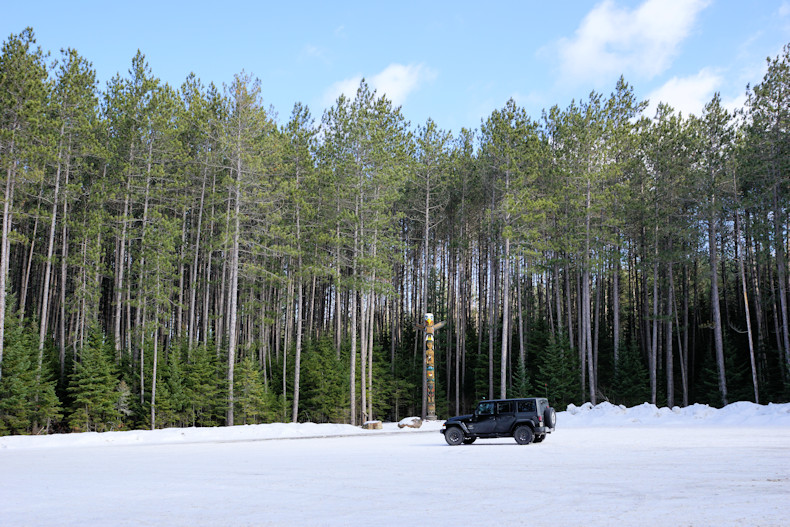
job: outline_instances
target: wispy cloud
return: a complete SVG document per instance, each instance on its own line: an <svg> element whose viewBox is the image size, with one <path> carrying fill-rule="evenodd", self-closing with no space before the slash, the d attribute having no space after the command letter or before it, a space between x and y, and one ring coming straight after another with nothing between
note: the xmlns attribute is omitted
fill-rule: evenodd
<svg viewBox="0 0 790 527"><path fill-rule="evenodd" d="M326 49L308 43L303 46L302 51L302 55L308 57L312 59L316 59L326 64L330 62L328 53Z"/></svg>
<svg viewBox="0 0 790 527"><path fill-rule="evenodd" d="M378 96L384 95L397 106L401 105L405 102L409 95L426 83L433 81L438 76L434 70L423 64L415 64L405 65L394 63L388 66L383 70L367 78L369 86L376 91ZM364 75L359 74L332 84L325 92L324 99L324 106L331 106L341 94L345 94L348 98L353 98Z"/></svg>
<svg viewBox="0 0 790 527"><path fill-rule="evenodd" d="M698 15L709 4L711 0L647 0L635 9L623 7L613 0L604 0L590 11L577 29L573 37L562 39L555 44L554 50L559 61L560 73L563 82L601 82L623 74L649 79L667 70L678 53L680 45L691 33Z"/></svg>

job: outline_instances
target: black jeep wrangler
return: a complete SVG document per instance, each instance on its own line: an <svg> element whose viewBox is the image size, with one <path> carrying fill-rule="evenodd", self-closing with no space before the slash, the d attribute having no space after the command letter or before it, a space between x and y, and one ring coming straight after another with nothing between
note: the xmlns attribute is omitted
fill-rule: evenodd
<svg viewBox="0 0 790 527"><path fill-rule="evenodd" d="M556 422L556 413L546 398L521 398L515 399L486 400L479 402L474 414L458 416L448 419L444 424L441 431L449 445L470 444L479 438L513 437L518 444L538 443L543 441L548 433L554 430Z"/></svg>

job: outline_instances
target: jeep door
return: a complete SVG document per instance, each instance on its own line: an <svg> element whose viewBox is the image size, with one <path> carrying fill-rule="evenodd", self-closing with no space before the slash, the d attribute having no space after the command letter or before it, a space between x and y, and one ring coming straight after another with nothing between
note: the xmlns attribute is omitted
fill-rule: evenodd
<svg viewBox="0 0 790 527"><path fill-rule="evenodd" d="M516 420L515 409L515 401L500 401L496 403L497 409L495 434L509 434Z"/></svg>
<svg viewBox="0 0 790 527"><path fill-rule="evenodd" d="M478 406L475 412L475 422L469 426L471 432L477 435L485 435L495 433L496 424L495 405L493 402L481 402Z"/></svg>

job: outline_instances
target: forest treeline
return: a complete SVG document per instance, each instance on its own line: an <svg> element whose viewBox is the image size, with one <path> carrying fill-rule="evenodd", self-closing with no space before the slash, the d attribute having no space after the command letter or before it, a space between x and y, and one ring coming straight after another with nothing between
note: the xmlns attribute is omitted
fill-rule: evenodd
<svg viewBox="0 0 790 527"><path fill-rule="evenodd" d="M0 179L3 213L0 247L0 434L221 425L281 421L348 422L425 415L424 335L416 328L428 311L445 324L435 336L438 417L468 411L478 398L547 395L555 406L584 402L723 405L738 400L786 402L790 396L787 271L790 138L790 46L768 61L764 79L749 88L743 110L730 114L716 94L699 116L684 116L662 103L651 116L622 77L609 96L598 93L531 117L511 99L482 121L478 130L446 131L432 120L413 126L394 104L362 82L354 96L342 96L318 118L299 102L281 122L254 78L243 72L221 88L190 76L178 89L158 80L139 51L126 75L117 75L101 90L90 62L69 48L54 58L37 47L31 28L5 40L0 57Z"/></svg>

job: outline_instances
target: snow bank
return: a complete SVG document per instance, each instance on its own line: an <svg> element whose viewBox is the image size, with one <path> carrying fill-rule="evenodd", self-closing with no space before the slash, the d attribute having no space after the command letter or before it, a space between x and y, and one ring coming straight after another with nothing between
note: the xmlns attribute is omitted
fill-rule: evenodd
<svg viewBox="0 0 790 527"><path fill-rule="evenodd" d="M288 423L279 423L255 425L242 425L229 427L173 428L158 430L144 430L58 434L38 436L16 436L0 437L0 449L76 447L89 447L103 445L176 444L181 443L255 441L282 439L298 439L332 437L342 437L354 435L373 435L387 433L439 432L443 421L424 421L420 431L409 428L399 429L396 423L384 423L381 430L365 430L360 427L344 424Z"/></svg>
<svg viewBox="0 0 790 527"><path fill-rule="evenodd" d="M558 413L557 428L588 427L595 426L620 427L633 425L646 426L742 426L765 427L790 427L790 403L761 405L744 401L731 404L721 409L702 404L696 404L686 407L660 408L655 405L646 403L630 408L605 402L594 406L589 402L580 406L568 405L567 410Z"/></svg>
<svg viewBox="0 0 790 527"><path fill-rule="evenodd" d="M365 430L359 427L343 424L282 423L225 427L187 428L174 428L150 431L142 430L96 433L77 433L42 436L18 436L0 437L0 449L54 448L65 447L91 447L105 445L180 444L212 442L259 441L267 440L370 435L438 432L444 421L424 421L421 428L398 427L398 423L384 423L382 430ZM740 426L763 427L790 427L790 403L761 405L748 402L737 402L720 409L700 404L687 407L662 408L646 403L630 408L605 402L594 406L588 402L580 406L571 405L557 415L557 428L652 426L662 427L685 426Z"/></svg>

